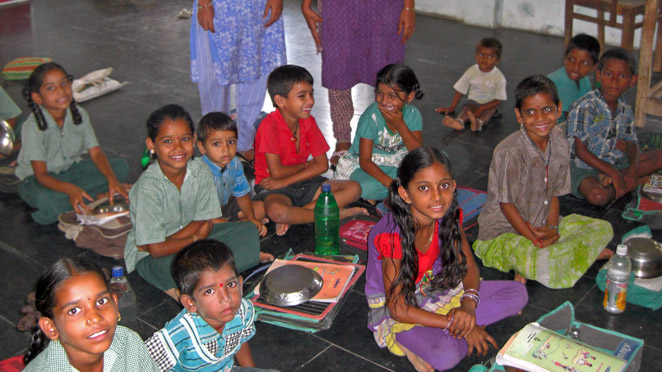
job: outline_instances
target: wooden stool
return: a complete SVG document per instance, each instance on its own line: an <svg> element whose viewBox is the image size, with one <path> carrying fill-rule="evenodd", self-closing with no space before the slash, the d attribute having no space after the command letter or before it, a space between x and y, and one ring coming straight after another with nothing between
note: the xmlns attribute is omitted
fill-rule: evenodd
<svg viewBox="0 0 662 372"><path fill-rule="evenodd" d="M656 49L653 55L653 43L656 25L662 17L659 5L658 0L647 0L646 8L644 17L640 52L637 89L635 108L635 125L639 127L645 126L646 114L658 116L662 116L662 81L651 87L651 70L659 71L662 67L662 24L658 24Z"/></svg>
<svg viewBox="0 0 662 372"><path fill-rule="evenodd" d="M565 23L564 46L567 45L572 36L574 18L575 19L596 23L598 27L598 39L603 50L604 50L605 26L622 30L621 47L632 52L633 47L634 33L635 29L642 27L643 22L635 23L635 16L644 14L646 4L646 0L566 0L565 9ZM597 10L597 17L589 16L575 12L574 7L579 6ZM619 14L622 18L622 23L617 22ZM609 12L609 19L605 19L605 12Z"/></svg>

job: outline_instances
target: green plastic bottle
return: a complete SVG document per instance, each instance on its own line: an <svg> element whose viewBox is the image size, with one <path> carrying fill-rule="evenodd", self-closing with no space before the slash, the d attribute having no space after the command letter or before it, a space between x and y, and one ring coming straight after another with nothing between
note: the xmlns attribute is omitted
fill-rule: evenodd
<svg viewBox="0 0 662 372"><path fill-rule="evenodd" d="M321 193L314 208L315 228L315 253L319 255L332 255L339 254L339 207L332 193L330 184L323 184Z"/></svg>

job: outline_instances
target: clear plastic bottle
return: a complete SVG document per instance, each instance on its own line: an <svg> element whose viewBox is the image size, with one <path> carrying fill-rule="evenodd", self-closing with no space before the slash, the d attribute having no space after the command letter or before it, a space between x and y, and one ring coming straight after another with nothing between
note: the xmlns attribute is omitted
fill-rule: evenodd
<svg viewBox="0 0 662 372"><path fill-rule="evenodd" d="M622 313L625 309L626 303L627 290L630 278L631 262L627 255L627 245L621 244L617 246L616 254L611 257L608 263L608 267L603 306L605 310L611 313L618 314Z"/></svg>
<svg viewBox="0 0 662 372"><path fill-rule="evenodd" d="M323 184L321 193L316 203L314 210L315 232L315 253L321 255L330 255L339 254L339 207L332 193L330 184Z"/></svg>
<svg viewBox="0 0 662 372"><path fill-rule="evenodd" d="M121 317L120 324L129 324L137 319L136 296L124 274L122 266L115 266L112 270L112 277L110 281L110 290L118 296L118 306Z"/></svg>

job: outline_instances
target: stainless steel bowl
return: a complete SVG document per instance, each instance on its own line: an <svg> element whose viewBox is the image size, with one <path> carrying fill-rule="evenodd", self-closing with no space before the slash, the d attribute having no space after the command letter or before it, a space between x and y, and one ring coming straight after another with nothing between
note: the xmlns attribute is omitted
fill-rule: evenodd
<svg viewBox="0 0 662 372"><path fill-rule="evenodd" d="M632 270L635 276L639 278L653 278L662 275L662 245L654 240L647 238L634 238L629 240L625 243L628 247L628 252L627 254L632 263Z"/></svg>
<svg viewBox="0 0 662 372"><path fill-rule="evenodd" d="M322 289L323 279L318 273L311 269L303 266L293 264L279 267L265 275L260 285L260 295L267 303L278 306L296 306L309 300L317 294Z"/></svg>
<svg viewBox="0 0 662 372"><path fill-rule="evenodd" d="M115 201L113 205L111 205L107 202L105 203L100 205L95 208L94 211L95 214L112 213L123 212L129 210L129 206L128 203L116 202Z"/></svg>
<svg viewBox="0 0 662 372"><path fill-rule="evenodd" d="M13 148L13 144L15 140L15 135L13 130L9 123L3 120L4 121L0 121L0 154L7 156L11 155Z"/></svg>

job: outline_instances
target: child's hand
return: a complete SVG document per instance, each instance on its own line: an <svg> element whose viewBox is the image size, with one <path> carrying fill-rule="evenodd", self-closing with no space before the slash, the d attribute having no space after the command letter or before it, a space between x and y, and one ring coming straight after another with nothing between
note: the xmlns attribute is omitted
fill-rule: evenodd
<svg viewBox="0 0 662 372"><path fill-rule="evenodd" d="M434 111L440 114L448 114L452 112L454 112L454 107L437 107Z"/></svg>
<svg viewBox="0 0 662 372"><path fill-rule="evenodd" d="M467 306L463 302L463 305L458 308L452 309L455 310L452 314L453 320L451 325L449 328L449 333L454 337L459 339L463 338L473 330L475 326L475 310Z"/></svg>
<svg viewBox="0 0 662 372"><path fill-rule="evenodd" d="M390 110L385 108L384 106L379 105L378 108L387 123L391 124L398 132L405 127L406 127L406 123L404 122L403 115L402 111L397 109Z"/></svg>
<svg viewBox="0 0 662 372"><path fill-rule="evenodd" d="M119 193L121 195L127 200L129 199L127 190L124 185L115 179L111 180L109 180L108 185L108 193L109 201L110 205L113 205L113 197L114 195Z"/></svg>
<svg viewBox="0 0 662 372"><path fill-rule="evenodd" d="M489 349L490 344L496 349L498 349L498 345L494 339L485 331L484 327L480 326L476 326L471 333L468 334L465 338L468 344L468 349L467 356L471 355L475 348L477 354L484 356L486 356Z"/></svg>
<svg viewBox="0 0 662 372"><path fill-rule="evenodd" d="M616 193L615 198L617 199L621 197L627 192L626 183L624 176L625 175L621 175L619 171L616 171L616 175L612 177L612 184L614 188Z"/></svg>
<svg viewBox="0 0 662 372"><path fill-rule="evenodd" d="M626 192L632 191L637 187L639 180L639 170L637 166L633 165L628 167L623 176L625 183Z"/></svg>
<svg viewBox="0 0 662 372"><path fill-rule="evenodd" d="M213 224L214 224L212 220L208 220L203 223L195 234L198 240L201 239L206 239L210 233L213 228Z"/></svg>
<svg viewBox="0 0 662 372"><path fill-rule="evenodd" d="M267 0L264 12L263 19L267 19L266 18L271 11L271 15L267 23L263 26L266 28L270 26L274 23L281 17L283 6L283 0Z"/></svg>
<svg viewBox="0 0 662 372"><path fill-rule="evenodd" d="M67 192L71 204L74 210L75 211L80 214L84 214L90 210L84 202L85 198L89 201L95 200L81 188L75 185L70 184L70 188Z"/></svg>
<svg viewBox="0 0 662 372"><path fill-rule="evenodd" d="M203 29L203 30L208 31L215 33L213 21L214 15L214 10L213 5L206 6L207 4L211 4L213 0L211 0L198 2L198 6L203 6L203 9L198 8L197 19L198 17L198 22Z"/></svg>
<svg viewBox="0 0 662 372"><path fill-rule="evenodd" d="M266 235L267 231L267 230L266 226L259 221L255 219L250 219L249 221L254 224L257 228L260 236L263 237Z"/></svg>
<svg viewBox="0 0 662 372"><path fill-rule="evenodd" d="M260 184L264 189L268 190L272 190L279 189L285 186L280 180L276 180L270 177L268 177L263 179L260 183Z"/></svg>

